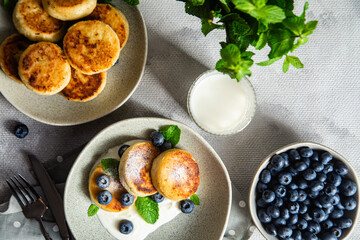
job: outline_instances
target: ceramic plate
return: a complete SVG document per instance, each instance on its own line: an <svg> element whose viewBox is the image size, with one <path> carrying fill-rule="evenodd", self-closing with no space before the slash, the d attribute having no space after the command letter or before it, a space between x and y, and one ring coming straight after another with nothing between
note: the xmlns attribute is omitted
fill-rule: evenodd
<svg viewBox="0 0 360 240"><path fill-rule="evenodd" d="M198 162L200 170L200 185L197 193L201 201L201 205L196 207L194 211L190 214L181 214L149 235L146 239L170 239L174 240L205 239L209 240L214 239L221 239L225 230L230 210L231 200L231 188L229 176L225 167L220 158L212 148L201 136L185 125L174 121L157 118L136 118L118 122L104 129L96 136L92 139L79 155L72 168L67 179L64 196L65 215L70 228L76 239L114 239L101 224L96 216L92 217L87 217L87 210L91 203L88 188L88 179L91 168L98 158L110 148L120 145L127 141L135 139L147 139L152 131L166 125L178 125L182 131L180 142L177 147L189 151Z"/></svg>
<svg viewBox="0 0 360 240"><path fill-rule="evenodd" d="M115 110L127 101L138 85L143 73L146 61L147 51L147 38L145 25L138 7L130 7L121 1L114 1L116 7L120 9L128 19L130 30L128 42L120 54L119 63L112 67L108 72L106 85L102 93L96 98L88 102L83 103L73 102L67 100L59 94L52 96L42 96L36 94L9 78L0 69L0 91L3 95L12 105L25 114L34 119L52 125L73 125L95 120ZM0 41L2 42L7 37L15 31L8 15L1 6L0 11Z"/></svg>

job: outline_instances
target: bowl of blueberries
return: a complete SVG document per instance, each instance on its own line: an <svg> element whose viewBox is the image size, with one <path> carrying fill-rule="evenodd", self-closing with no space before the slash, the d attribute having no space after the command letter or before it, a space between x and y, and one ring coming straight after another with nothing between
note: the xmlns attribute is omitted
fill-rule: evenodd
<svg viewBox="0 0 360 240"><path fill-rule="evenodd" d="M253 179L250 190L249 199L250 213L255 224L261 233L269 240L277 239L310 240L325 240L348 239L356 224L357 217L359 213L359 193L358 189L359 183L355 171L344 157L331 149L316 143L307 142L290 144L272 153L262 162Z"/></svg>

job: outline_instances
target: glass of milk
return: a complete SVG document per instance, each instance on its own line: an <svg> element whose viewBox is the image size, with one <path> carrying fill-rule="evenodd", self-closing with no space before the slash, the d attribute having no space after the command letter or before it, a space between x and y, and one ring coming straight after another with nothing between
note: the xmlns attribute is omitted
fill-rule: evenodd
<svg viewBox="0 0 360 240"><path fill-rule="evenodd" d="M254 89L248 78L244 77L239 83L236 79L232 79L228 76L215 70L209 70L200 75L195 81L191 87L188 94L187 104L188 112L197 125L205 131L212 134L219 135L229 135L242 131L250 122L254 115L256 107L256 97Z"/></svg>

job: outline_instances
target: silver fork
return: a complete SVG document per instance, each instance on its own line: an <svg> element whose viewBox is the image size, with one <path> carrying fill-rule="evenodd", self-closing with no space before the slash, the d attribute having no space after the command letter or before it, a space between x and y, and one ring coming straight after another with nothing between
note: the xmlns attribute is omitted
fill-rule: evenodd
<svg viewBox="0 0 360 240"><path fill-rule="evenodd" d="M18 177L27 185L28 189L24 187L24 186L15 175L13 178L10 178L12 185L8 179L6 181L14 195L16 199L21 207L26 218L32 219L36 219L40 224L40 228L42 233L46 240L52 240L44 227L42 220L43 215L48 208L45 204L42 199L31 185L18 173ZM15 187L14 189L13 184ZM28 188L30 191L29 193Z"/></svg>

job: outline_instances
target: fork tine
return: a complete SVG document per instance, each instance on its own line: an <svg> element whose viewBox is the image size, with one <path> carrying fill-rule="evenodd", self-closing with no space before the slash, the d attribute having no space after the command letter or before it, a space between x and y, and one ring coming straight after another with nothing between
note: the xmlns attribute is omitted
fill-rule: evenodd
<svg viewBox="0 0 360 240"><path fill-rule="evenodd" d="M20 194L23 198L29 205L30 202L29 201L19 187L11 177L10 179L17 189Z"/></svg>
<svg viewBox="0 0 360 240"><path fill-rule="evenodd" d="M15 175L14 178L18 183L19 183L21 187L24 191L31 199L32 201L31 202L35 201L35 200L31 194L29 192L23 185L16 177Z"/></svg>
<svg viewBox="0 0 360 240"><path fill-rule="evenodd" d="M18 175L26 184L31 191L37 198L38 200L40 197L39 195L35 190L27 181L24 177L21 176L23 175L18 174Z"/></svg>
<svg viewBox="0 0 360 240"><path fill-rule="evenodd" d="M13 193L13 194L18 202L22 209L25 207L23 203L19 197L17 193L10 183L9 182L7 179L6 181L10 188Z"/></svg>

